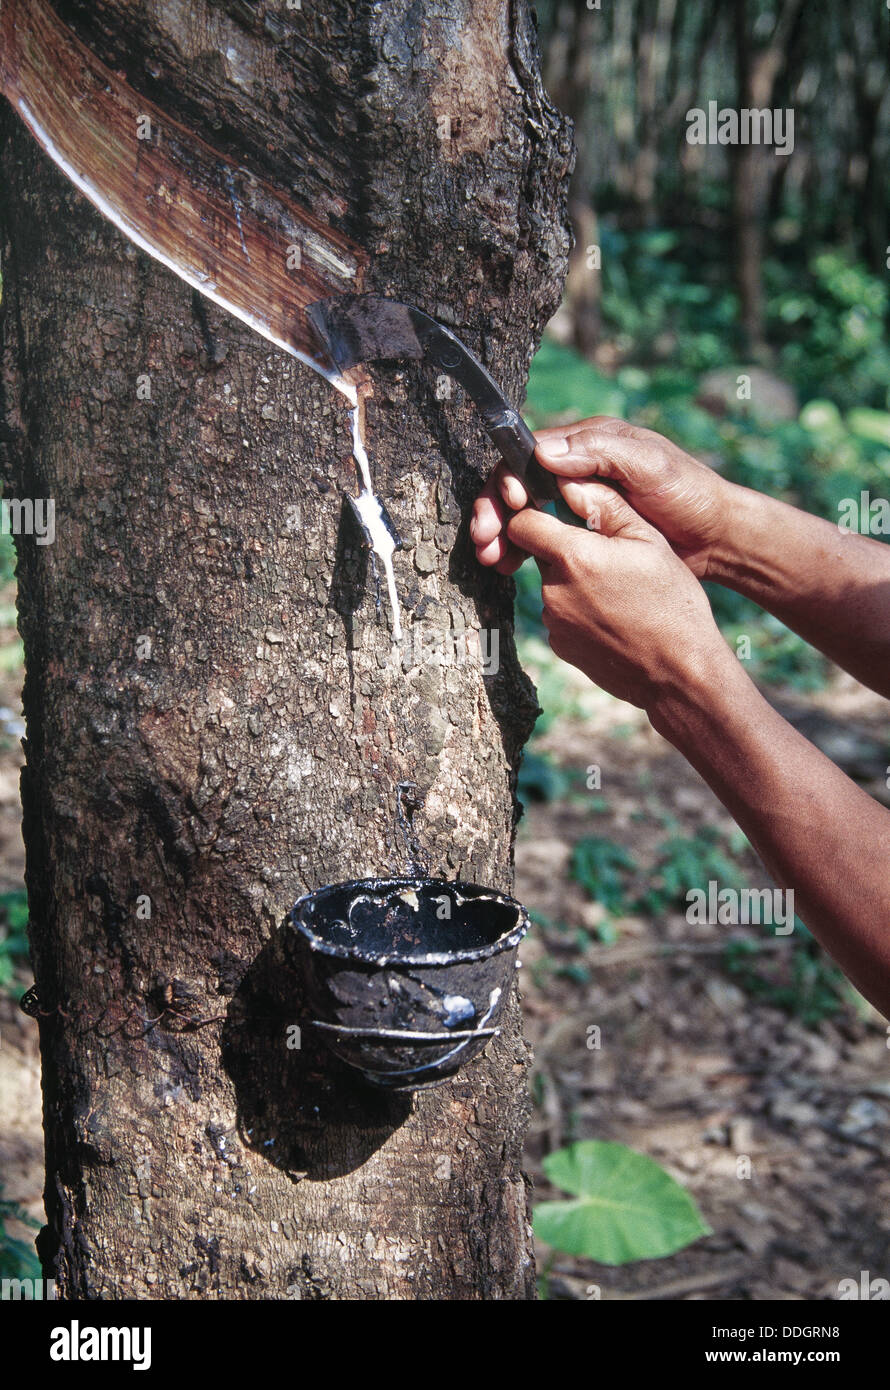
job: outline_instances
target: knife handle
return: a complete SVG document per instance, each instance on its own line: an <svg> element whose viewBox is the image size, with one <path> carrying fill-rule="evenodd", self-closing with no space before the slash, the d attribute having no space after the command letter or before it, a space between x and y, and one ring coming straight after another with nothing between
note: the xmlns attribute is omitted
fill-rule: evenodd
<svg viewBox="0 0 890 1390"><path fill-rule="evenodd" d="M535 438L519 414L513 408L485 418L486 431L498 449L508 467L523 483L535 501L544 502L556 499L560 494L554 477L540 465L534 456L536 444Z"/></svg>
<svg viewBox="0 0 890 1390"><path fill-rule="evenodd" d="M410 309L426 363L439 367L460 383L472 398L481 414L485 429L510 469L526 486L533 504L539 504L558 499L561 495L553 475L539 465L534 456L536 441L519 413L508 404L499 387L479 360L450 330L415 309Z"/></svg>

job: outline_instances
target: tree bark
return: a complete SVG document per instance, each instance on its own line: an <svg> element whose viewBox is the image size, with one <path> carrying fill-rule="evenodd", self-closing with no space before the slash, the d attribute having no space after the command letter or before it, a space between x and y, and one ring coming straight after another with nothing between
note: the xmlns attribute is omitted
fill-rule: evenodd
<svg viewBox="0 0 890 1390"><path fill-rule="evenodd" d="M300 1050L287 1048L287 1026L304 1021L299 986L281 964L278 927L296 896L328 882L407 868L397 812L397 785L415 782L411 832L428 856L430 873L511 888L515 769L536 705L512 646L512 585L475 567L465 530L470 503L494 457L468 401L441 399L418 367L377 372L366 418L378 489L406 543L395 564L408 630L401 663L391 661L389 618L346 520L342 493L356 491L346 414L331 387L135 250L62 177L8 110L3 111L4 419L11 495L56 500L55 543L19 537L20 626L26 649L24 827L44 1079L47 1225L38 1243L46 1270L66 1298L523 1299L534 1293L522 1156L527 1060L514 997L503 1034L451 1084L409 1097L373 1093L303 1034ZM408 300L455 325L519 402L533 345L558 301L568 251L564 205L569 134L541 88L530 20L523 0L396 0L383 6L334 0L296 10L238 0L70 0L58 13L129 84L368 250L368 288ZM465 654L482 628L499 634L498 673ZM443 659L416 661L418 634Z"/></svg>

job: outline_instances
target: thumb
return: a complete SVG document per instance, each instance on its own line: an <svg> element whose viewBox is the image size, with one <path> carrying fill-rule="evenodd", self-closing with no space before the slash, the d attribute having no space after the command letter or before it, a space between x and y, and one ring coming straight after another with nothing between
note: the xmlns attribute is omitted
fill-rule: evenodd
<svg viewBox="0 0 890 1390"><path fill-rule="evenodd" d="M660 534L633 509L624 497L607 485L597 481L560 478L559 485L566 502L576 514L585 518L588 529L607 537L649 540Z"/></svg>
<svg viewBox="0 0 890 1390"><path fill-rule="evenodd" d="M665 441L652 431L610 417L594 417L573 425L553 426L536 432L537 454L541 462L550 470L559 475L576 478L596 475L614 480L635 493L647 493L663 481L665 469Z"/></svg>

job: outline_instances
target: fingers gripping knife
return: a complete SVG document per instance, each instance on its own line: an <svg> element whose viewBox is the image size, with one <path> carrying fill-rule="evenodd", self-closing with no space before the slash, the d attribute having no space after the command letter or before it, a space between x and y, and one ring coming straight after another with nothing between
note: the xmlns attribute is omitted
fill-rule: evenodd
<svg viewBox="0 0 890 1390"><path fill-rule="evenodd" d="M331 359L341 371L368 361L418 359L451 377L464 388L479 409L485 429L510 470L524 482L531 496L540 503L558 495L552 477L534 459L535 440L530 430L475 355L446 327L413 306L373 294L336 296L307 305L306 315Z"/></svg>

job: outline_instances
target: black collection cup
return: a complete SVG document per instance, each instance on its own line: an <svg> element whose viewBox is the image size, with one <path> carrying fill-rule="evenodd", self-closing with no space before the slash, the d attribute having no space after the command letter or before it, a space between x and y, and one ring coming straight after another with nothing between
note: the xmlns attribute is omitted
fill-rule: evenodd
<svg viewBox="0 0 890 1390"><path fill-rule="evenodd" d="M525 909L510 896L476 885L427 877L368 878L324 887L299 899L288 916L286 930L287 953L304 980L312 1018L307 1020L335 1055L359 1072L373 1085L396 1090L422 1089L441 1084L482 1051L497 1029L511 987L518 945L530 927Z"/></svg>

